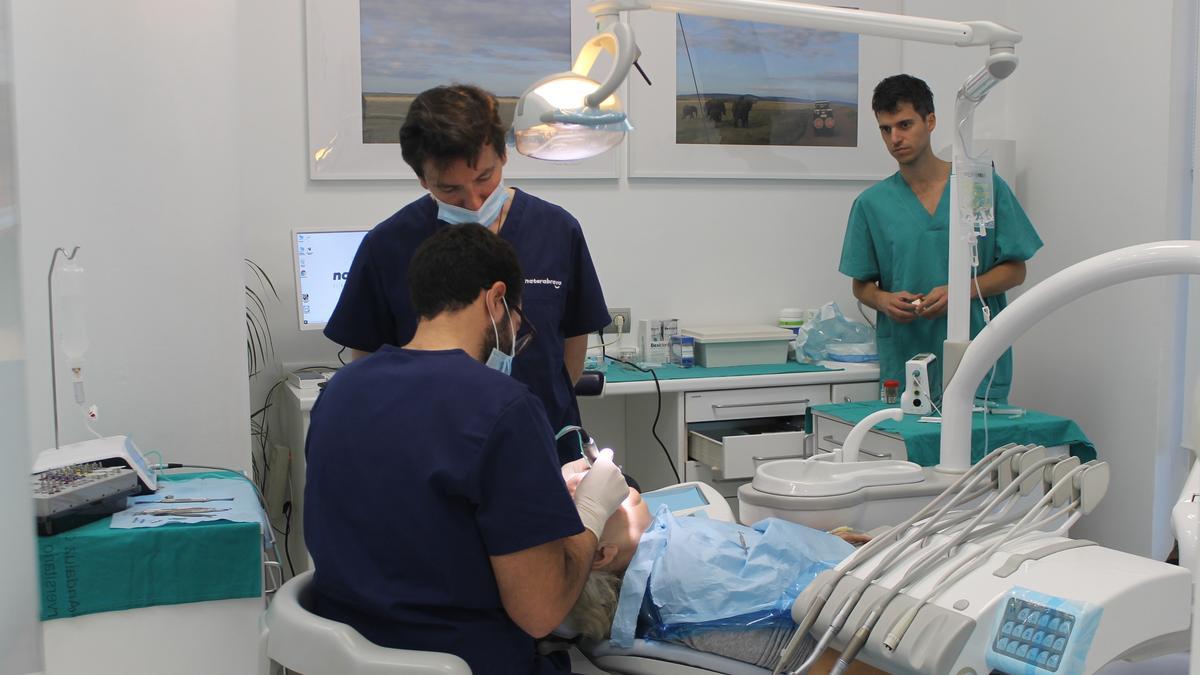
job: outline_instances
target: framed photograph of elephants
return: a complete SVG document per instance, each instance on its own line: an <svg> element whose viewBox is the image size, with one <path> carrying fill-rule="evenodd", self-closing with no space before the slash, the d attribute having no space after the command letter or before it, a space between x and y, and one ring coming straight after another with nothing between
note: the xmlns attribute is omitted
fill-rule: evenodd
<svg viewBox="0 0 1200 675"><path fill-rule="evenodd" d="M853 34L659 12L631 12L629 18L642 53L640 62L655 84L649 86L638 76L630 76L628 110L635 130L628 135L629 177L676 177L876 180L894 172L894 162L880 143L869 99L877 81L902 71L900 41ZM861 0L853 5L864 10L897 12L899 0Z"/></svg>
<svg viewBox="0 0 1200 675"><path fill-rule="evenodd" d="M548 75L569 70L574 53L594 31L594 21L580 0L527 0L517 13L510 4L483 0L441 0L437 2L412 2L408 0L306 0L306 26L309 169L310 179L414 179L414 173L403 161L397 134L413 98L429 87L454 83L476 84L498 96L502 121L510 126L516 101L528 86ZM505 178L617 178L619 171L619 152L579 162L558 163L535 160L520 155L510 148ZM611 67L609 61L596 64L598 69Z"/></svg>

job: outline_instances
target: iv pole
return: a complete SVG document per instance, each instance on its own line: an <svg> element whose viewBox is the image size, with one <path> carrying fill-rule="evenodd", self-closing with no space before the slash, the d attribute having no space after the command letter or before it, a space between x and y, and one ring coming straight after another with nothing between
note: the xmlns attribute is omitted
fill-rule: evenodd
<svg viewBox="0 0 1200 675"><path fill-rule="evenodd" d="M59 450L60 444L59 406L57 392L57 379L55 339L55 321L53 283L53 275L58 255L61 253L67 261L73 261L79 250L80 246L75 246L69 254L63 247L56 248L52 255L52 258L47 276L47 285L49 316L50 341L50 360L53 420L54 424L54 448Z"/></svg>

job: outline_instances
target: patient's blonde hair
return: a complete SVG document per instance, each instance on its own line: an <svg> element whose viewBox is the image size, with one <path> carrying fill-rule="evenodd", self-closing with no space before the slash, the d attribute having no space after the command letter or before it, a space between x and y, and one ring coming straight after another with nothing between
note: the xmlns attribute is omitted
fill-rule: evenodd
<svg viewBox="0 0 1200 675"><path fill-rule="evenodd" d="M610 636L611 628L617 607L622 579L620 575L605 571L592 571L589 576L578 600L568 615L567 622L572 628L587 637L595 639L606 639Z"/></svg>

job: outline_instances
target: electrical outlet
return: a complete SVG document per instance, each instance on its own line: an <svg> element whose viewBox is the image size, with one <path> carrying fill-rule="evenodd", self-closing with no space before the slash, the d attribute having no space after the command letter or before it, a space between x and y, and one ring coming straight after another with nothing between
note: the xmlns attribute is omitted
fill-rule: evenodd
<svg viewBox="0 0 1200 675"><path fill-rule="evenodd" d="M611 318L610 323L601 330L603 334L617 334L616 316L623 316L623 324L620 331L621 334L626 334L631 332L631 326L632 322L631 315L631 310L628 308L607 308Z"/></svg>

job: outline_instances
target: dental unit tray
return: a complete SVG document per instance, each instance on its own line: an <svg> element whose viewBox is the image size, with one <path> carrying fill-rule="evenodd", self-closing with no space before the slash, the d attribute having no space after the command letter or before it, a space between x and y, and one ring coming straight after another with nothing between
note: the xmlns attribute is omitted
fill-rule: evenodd
<svg viewBox="0 0 1200 675"><path fill-rule="evenodd" d="M151 492L157 488L157 477L147 464L138 448L128 436L119 435L84 441L42 451L38 456L32 468L32 473L39 473L54 469L93 462L97 462L105 466L123 466L133 470L146 491Z"/></svg>
<svg viewBox="0 0 1200 675"><path fill-rule="evenodd" d="M85 441L40 452L32 468L31 487L34 499L36 521L39 534L47 536L78 527L125 509L127 496L151 492L157 487L157 479L132 441L127 436L115 436Z"/></svg>
<svg viewBox="0 0 1200 675"><path fill-rule="evenodd" d="M1188 649L1191 606L1191 575L1187 569L1098 546L1092 542L1051 536L1005 547L921 610L894 652L882 646L889 627L928 590L930 579L939 577L940 568L891 602L857 658L895 675L972 672L981 673L1091 673L1115 659L1138 660ZM1011 602L1015 588L1047 599L1033 605L1088 606L1101 609L1093 635L1060 633L1045 651L1046 626L1014 620ZM893 571L868 589L844 627L832 641L833 648L843 648L867 612L900 575ZM826 630L834 613L844 598L863 583L857 571L838 584L810 633L817 636ZM818 577L793 605L793 618L800 621L814 590L835 573L831 570ZM1081 670L1048 667L1054 655L1059 664L1073 657L1086 666ZM1075 622L1089 617L1073 614L1064 620ZM1021 626L1019 639L1011 636L1017 625ZM1029 650L1039 649L1030 664ZM1037 663L1041 653L1048 654L1045 662ZM1058 636L1065 639L1055 652Z"/></svg>
<svg viewBox="0 0 1200 675"><path fill-rule="evenodd" d="M137 475L129 468L102 465L99 461L52 469L32 474L31 481L38 535L48 536L72 529L123 510L128 496L137 494L142 490Z"/></svg>
<svg viewBox="0 0 1200 675"><path fill-rule="evenodd" d="M990 673L1033 675L1087 675L1116 660L1135 661L1188 650L1192 616L1192 574L1188 569L1061 536L1079 517L1092 512L1109 489L1109 464L1048 455L1044 447L1013 444L997 448L923 509L875 538L837 566L819 575L792 605L793 620L852 660L856 658L895 675ZM1021 496L1037 497L1032 509L1009 515ZM986 492L986 503L962 508Z"/></svg>

